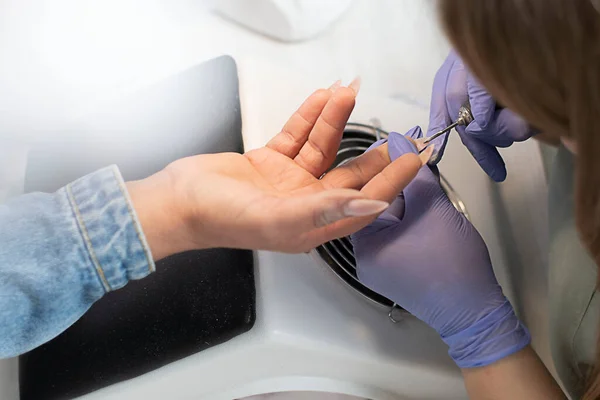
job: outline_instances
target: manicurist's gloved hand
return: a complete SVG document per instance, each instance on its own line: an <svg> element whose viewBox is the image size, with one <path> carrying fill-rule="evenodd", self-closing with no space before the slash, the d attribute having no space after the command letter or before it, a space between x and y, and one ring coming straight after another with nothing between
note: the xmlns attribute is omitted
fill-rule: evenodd
<svg viewBox="0 0 600 400"><path fill-rule="evenodd" d="M392 300L435 329L449 346L449 353L461 369L487 365L523 349L530 341L529 333L516 316L511 305L504 295L495 277L486 245L473 225L455 209L441 188L438 177L429 166L425 166L386 211L370 225L352 236L359 278L368 287ZM414 146L403 134L391 133L388 140L388 151L392 160L408 153L417 153ZM417 127L406 134L414 139L421 137L421 129Z"/></svg>
<svg viewBox="0 0 600 400"><path fill-rule="evenodd" d="M432 93L429 127L426 136L430 136L454 122L457 118L460 107L469 99L474 120L466 127L460 125L457 129L462 141L485 172L494 180L498 182L503 181L506 177L505 163L495 147L508 147L515 142L524 141L532 136L533 132L526 121L507 108L498 108L494 100L468 70L455 52L451 52L435 76ZM437 162L443 153L445 145L449 135L443 135L434 142L438 150L432 159Z"/></svg>

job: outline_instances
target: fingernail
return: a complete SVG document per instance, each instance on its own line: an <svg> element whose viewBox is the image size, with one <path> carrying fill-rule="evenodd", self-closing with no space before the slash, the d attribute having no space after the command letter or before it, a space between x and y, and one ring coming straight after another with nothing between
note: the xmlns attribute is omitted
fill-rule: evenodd
<svg viewBox="0 0 600 400"><path fill-rule="evenodd" d="M431 158L433 154L435 146L435 144L430 144L423 152L419 154L419 157L423 165L427 164Z"/></svg>
<svg viewBox="0 0 600 400"><path fill-rule="evenodd" d="M389 203L383 201L367 199L354 199L347 203L344 207L343 212L345 216L350 217L358 217L367 216L383 212L385 210L389 207Z"/></svg>
<svg viewBox="0 0 600 400"><path fill-rule="evenodd" d="M361 79L358 75L349 85L348 87L354 91L357 96L359 92L361 85Z"/></svg>
<svg viewBox="0 0 600 400"><path fill-rule="evenodd" d="M335 92L341 85L341 80L338 80L332 84L328 89L329 90L333 92Z"/></svg>
<svg viewBox="0 0 600 400"><path fill-rule="evenodd" d="M424 149L427 145L425 142L425 138L418 138L420 139L416 139L412 140L418 152L419 152Z"/></svg>

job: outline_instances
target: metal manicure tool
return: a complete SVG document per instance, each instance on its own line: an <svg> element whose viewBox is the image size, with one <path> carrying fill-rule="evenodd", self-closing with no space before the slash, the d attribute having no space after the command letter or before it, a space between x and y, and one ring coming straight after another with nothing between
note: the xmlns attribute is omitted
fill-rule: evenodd
<svg viewBox="0 0 600 400"><path fill-rule="evenodd" d="M457 120L452 124L436 133L428 137L420 139L415 140L419 149L419 153L423 152L433 140L442 135L449 132L453 129L458 126L468 126L474 119L468 99L467 102L459 109L458 116Z"/></svg>

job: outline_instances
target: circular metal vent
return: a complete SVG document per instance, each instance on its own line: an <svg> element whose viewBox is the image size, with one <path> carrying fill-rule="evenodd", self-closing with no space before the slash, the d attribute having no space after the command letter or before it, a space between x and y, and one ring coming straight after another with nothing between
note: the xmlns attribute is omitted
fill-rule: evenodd
<svg viewBox="0 0 600 400"><path fill-rule="evenodd" d="M316 249L321 258L328 264L335 274L356 291L375 303L392 308L390 312L390 319L395 322L393 313L396 306L394 302L364 286L358 279L357 275L356 262L353 251L353 247L349 237L344 237L326 243ZM388 133L376 126L354 123L349 123L344 131L339 150L332 168L349 162L356 157L364 153L376 140L387 138ZM442 187L455 207L468 217L465 206L444 177L440 176Z"/></svg>

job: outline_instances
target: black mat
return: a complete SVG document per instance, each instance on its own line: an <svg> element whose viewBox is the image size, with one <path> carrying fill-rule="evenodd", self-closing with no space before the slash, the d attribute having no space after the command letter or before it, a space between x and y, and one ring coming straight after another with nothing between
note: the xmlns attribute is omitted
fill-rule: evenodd
<svg viewBox="0 0 600 400"><path fill-rule="evenodd" d="M142 280L131 282L124 288L108 294L94 305L77 323L52 341L20 357L20 388L22 400L69 399L139 375L226 341L252 328L255 318L255 293L252 251L216 249L183 253L157 263L157 272ZM105 165L117 163L126 180L144 177L160 169L173 160L188 155L226 151L242 151L241 124L236 67L232 59L222 57L185 72L132 97L62 133L64 140L40 142L30 152L26 182L27 191L41 190L51 191L82 175Z"/></svg>

